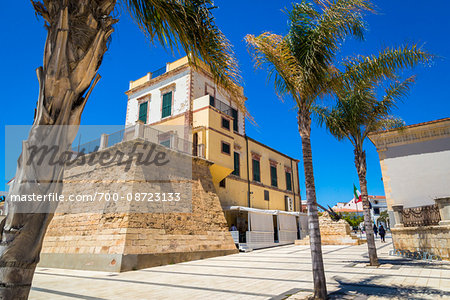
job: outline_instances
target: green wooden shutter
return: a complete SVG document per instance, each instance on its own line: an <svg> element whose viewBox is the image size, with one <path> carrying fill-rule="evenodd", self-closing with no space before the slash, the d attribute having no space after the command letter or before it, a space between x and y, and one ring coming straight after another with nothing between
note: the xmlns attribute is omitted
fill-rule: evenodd
<svg viewBox="0 0 450 300"><path fill-rule="evenodd" d="M275 187L277 187L277 170L275 166L270 166L271 181L271 185Z"/></svg>
<svg viewBox="0 0 450 300"><path fill-rule="evenodd" d="M259 182L261 181L260 176L260 162L258 160L254 160L252 161L253 173L253 180Z"/></svg>
<svg viewBox="0 0 450 300"><path fill-rule="evenodd" d="M171 115L172 113L171 107L172 105L172 92L170 92L163 95L162 112L162 118L164 118Z"/></svg>
<svg viewBox="0 0 450 300"><path fill-rule="evenodd" d="M285 173L286 177L286 189L290 191L292 191L292 184L291 173L289 172L287 172Z"/></svg>
<svg viewBox="0 0 450 300"><path fill-rule="evenodd" d="M139 109L139 120L143 122L143 123L147 123L147 114L148 102L144 102L140 104Z"/></svg>
<svg viewBox="0 0 450 300"><path fill-rule="evenodd" d="M234 153L234 171L232 173L233 175L240 176L240 157L239 153L235 152Z"/></svg>
<svg viewBox="0 0 450 300"><path fill-rule="evenodd" d="M232 114L233 119L234 117L233 124L233 129L234 131L238 131L238 112L237 110L232 108L231 112Z"/></svg>

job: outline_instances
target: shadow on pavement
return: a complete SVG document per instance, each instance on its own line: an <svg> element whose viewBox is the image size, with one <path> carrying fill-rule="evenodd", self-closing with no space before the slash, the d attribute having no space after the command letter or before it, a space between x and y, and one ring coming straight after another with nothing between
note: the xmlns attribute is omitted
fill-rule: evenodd
<svg viewBox="0 0 450 300"><path fill-rule="evenodd" d="M444 263L440 262L436 263L437 262L431 262L406 258L396 257L393 256L392 259L385 259L379 258L379 262L381 265L386 264L390 264L394 266L399 266L399 267L403 266L423 268L432 269L450 269L450 264L444 262ZM367 260L352 260L351 262L355 264L362 263L369 263L369 261Z"/></svg>
<svg viewBox="0 0 450 300"><path fill-rule="evenodd" d="M446 292L441 290L427 287L407 286L403 286L385 285L372 282L384 276L374 276L357 282L351 281L347 281L343 278L338 276L332 277L338 284L338 290L335 291L329 294L329 299L366 299L370 296L392 297L402 299L435 299L438 297L450 297L450 292Z"/></svg>

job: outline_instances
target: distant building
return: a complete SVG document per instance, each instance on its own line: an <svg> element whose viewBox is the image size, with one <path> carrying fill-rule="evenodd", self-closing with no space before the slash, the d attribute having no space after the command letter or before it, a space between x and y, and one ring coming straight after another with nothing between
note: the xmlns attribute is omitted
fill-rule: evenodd
<svg viewBox="0 0 450 300"><path fill-rule="evenodd" d="M439 255L444 258L449 258L450 236L450 118L437 120L408 126L404 128L373 133L369 137L376 147L379 155L388 210L390 217L391 225L396 224L392 230L394 246L397 249L415 251L420 250Z"/></svg>
<svg viewBox="0 0 450 300"><path fill-rule="evenodd" d="M348 202L339 202L332 208L335 212L346 213L354 213L357 215L363 216L363 207L362 202L356 202L356 198L354 198ZM377 220L380 216L380 213L387 210L386 198L383 196L375 196L369 195L368 198L370 202L371 206L371 217L373 223L378 223Z"/></svg>

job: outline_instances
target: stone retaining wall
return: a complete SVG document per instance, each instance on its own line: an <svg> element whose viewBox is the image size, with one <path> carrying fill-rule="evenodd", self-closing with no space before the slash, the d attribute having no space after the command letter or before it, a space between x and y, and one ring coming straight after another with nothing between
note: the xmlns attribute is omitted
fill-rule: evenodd
<svg viewBox="0 0 450 300"><path fill-rule="evenodd" d="M423 251L431 254L438 255L443 259L450 260L450 225L438 225L436 226L412 227L397 227L391 229L394 248L400 250L408 250L412 252L417 251Z"/></svg>
<svg viewBox="0 0 450 300"><path fill-rule="evenodd" d="M192 187L192 212L146 213L127 212L101 213L56 214L48 228L41 253L40 267L51 267L119 272L197 259L230 254L238 252L230 233L217 195L212 182L209 167L212 163L196 158L192 158L192 179L189 183ZM68 170L65 180L69 181L77 177L77 183L85 180L86 184L68 184L64 186L64 193L75 193L109 189L116 191L120 189L124 192L135 189L135 182L145 176L145 170L137 169L124 172L114 166L108 168L91 168L87 170ZM103 180L119 178L124 181L117 186L105 186L100 183L88 183L96 172L101 172Z"/></svg>
<svg viewBox="0 0 450 300"><path fill-rule="evenodd" d="M322 245L359 245L365 243L366 241L359 238L352 234L349 224L344 220L334 221L329 217L327 213L325 213L319 217L319 224L321 236ZM309 234L308 237L304 239L295 241L295 245L309 245Z"/></svg>

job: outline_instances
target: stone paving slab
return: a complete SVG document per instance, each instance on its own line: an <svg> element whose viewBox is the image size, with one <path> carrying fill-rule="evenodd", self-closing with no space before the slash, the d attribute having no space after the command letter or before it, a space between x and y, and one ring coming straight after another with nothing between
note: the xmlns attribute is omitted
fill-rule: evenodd
<svg viewBox="0 0 450 300"><path fill-rule="evenodd" d="M253 299L303 299L311 294L313 288L310 251L308 246L299 246L289 245L243 253L122 273L115 273L38 268L33 283L30 299L68 299L84 299L93 300L116 299ZM324 259L328 290L332 299L450 299L450 262L424 262L389 256L388 251L392 249L392 243L377 243L378 252L382 265L378 268L370 268L366 266L368 261L367 245L353 246L323 246Z"/></svg>

